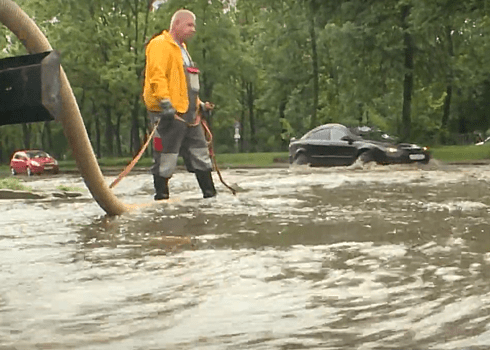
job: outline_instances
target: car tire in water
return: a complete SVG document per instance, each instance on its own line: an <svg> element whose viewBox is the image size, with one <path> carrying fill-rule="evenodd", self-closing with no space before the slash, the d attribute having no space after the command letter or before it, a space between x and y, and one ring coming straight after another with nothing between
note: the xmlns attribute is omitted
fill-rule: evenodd
<svg viewBox="0 0 490 350"><path fill-rule="evenodd" d="M371 150L367 150L369 151L364 151L364 152L360 154L359 158L363 163L367 163L375 161L374 152Z"/></svg>
<svg viewBox="0 0 490 350"><path fill-rule="evenodd" d="M303 153L301 153L297 155L294 161L294 164L297 165L304 165L308 164L308 160L306 155Z"/></svg>

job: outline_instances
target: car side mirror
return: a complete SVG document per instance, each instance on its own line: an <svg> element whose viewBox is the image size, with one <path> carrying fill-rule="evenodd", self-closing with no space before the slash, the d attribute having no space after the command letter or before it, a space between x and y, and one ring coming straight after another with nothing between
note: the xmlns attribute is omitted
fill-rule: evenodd
<svg viewBox="0 0 490 350"><path fill-rule="evenodd" d="M354 140L355 139L353 139L349 136L345 135L347 136L343 136L341 139L341 140L346 141L350 144L349 145L353 144Z"/></svg>

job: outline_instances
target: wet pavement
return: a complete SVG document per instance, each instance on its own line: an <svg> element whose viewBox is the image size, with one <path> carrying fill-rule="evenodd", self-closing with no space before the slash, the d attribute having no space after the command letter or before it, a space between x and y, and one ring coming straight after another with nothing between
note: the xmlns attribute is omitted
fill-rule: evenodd
<svg viewBox="0 0 490 350"><path fill-rule="evenodd" d="M354 166L347 168L226 169L221 171L226 181L240 190L235 197L215 178L219 196L212 199L202 199L192 174L177 173L171 181L171 201L153 203L151 177L147 174L134 174L123 180L114 190L123 202L140 207L120 217L107 217L90 196L78 175L24 178L35 191L51 193L63 188L82 193L81 197L0 200L0 349L402 349L490 349L490 286L488 282L490 260L489 193L490 165L445 166L432 162L426 166ZM108 185L116 176L106 176Z"/></svg>

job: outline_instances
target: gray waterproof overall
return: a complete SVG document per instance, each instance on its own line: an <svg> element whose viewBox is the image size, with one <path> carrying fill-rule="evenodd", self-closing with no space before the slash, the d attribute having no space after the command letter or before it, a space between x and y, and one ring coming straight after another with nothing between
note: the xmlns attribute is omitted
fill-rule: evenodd
<svg viewBox="0 0 490 350"><path fill-rule="evenodd" d="M191 172L197 171L212 171L212 165L206 140L203 129L200 123L198 125L190 126L195 123L197 115L197 101L199 90L198 70L194 66L188 55L190 64L184 63L184 71L186 76L188 89L189 105L187 112L180 116L183 120L173 118L162 118L162 114L149 111L149 116L153 126L161 117L160 122L154 136L153 142L154 150L153 155L154 159L154 163L151 169L152 174L166 178L170 178L176 170L177 161L179 154L183 157L187 170Z"/></svg>

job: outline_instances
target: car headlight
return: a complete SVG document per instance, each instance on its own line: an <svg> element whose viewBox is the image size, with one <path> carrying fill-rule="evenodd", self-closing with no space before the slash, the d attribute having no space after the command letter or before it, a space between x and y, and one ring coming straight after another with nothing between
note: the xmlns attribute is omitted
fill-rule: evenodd
<svg viewBox="0 0 490 350"><path fill-rule="evenodd" d="M387 152L391 153L395 153L399 150L397 148L389 147L388 149L387 147Z"/></svg>
<svg viewBox="0 0 490 350"><path fill-rule="evenodd" d="M36 161L31 161L31 164L35 166L41 166L39 165L41 164Z"/></svg>

